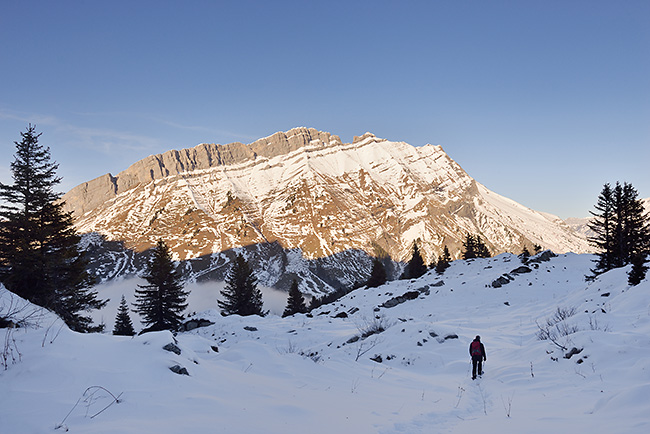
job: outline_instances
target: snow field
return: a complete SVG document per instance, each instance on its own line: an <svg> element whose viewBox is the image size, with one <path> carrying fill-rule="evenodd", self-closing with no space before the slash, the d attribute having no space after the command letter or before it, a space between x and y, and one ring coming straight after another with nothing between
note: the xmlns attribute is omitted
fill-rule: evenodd
<svg viewBox="0 0 650 434"><path fill-rule="evenodd" d="M516 275L509 272L522 265L517 257L507 254L493 258L454 262L442 277L433 272L413 281L396 281L375 289L358 289L335 303L315 309L312 316L222 317L215 308L212 288L190 299L190 310L215 325L176 335L180 356L161 348L175 339L170 332L151 333L131 338L74 334L49 315L38 328L1 330L2 336L10 332L22 357L0 374L0 423L3 432L63 432L54 428L62 422L72 432L94 433L191 432L264 433L333 432L378 433L461 433L477 431L542 433L555 432L646 433L650 427L650 284L647 280L629 289L625 269L614 270L589 283L583 279L592 265L590 255L566 254L530 267L532 272ZM566 352L551 342L538 340L539 328L561 308L576 312L563 322L577 331L557 339L559 345L584 349L566 360ZM479 333L487 349L485 376L475 381L470 380L469 343ZM105 391L95 388L92 399L72 407L90 386L101 386L121 399L91 419L113 400ZM417 290L420 295L390 308L378 307L389 299ZM515 279L498 289L490 283L506 273ZM99 287L113 298L119 302L118 287ZM175 364L187 369L189 376L175 374L168 369ZM385 330L357 340L353 338L382 326ZM107 326L114 313L103 312ZM2 288L2 300L9 296Z"/></svg>

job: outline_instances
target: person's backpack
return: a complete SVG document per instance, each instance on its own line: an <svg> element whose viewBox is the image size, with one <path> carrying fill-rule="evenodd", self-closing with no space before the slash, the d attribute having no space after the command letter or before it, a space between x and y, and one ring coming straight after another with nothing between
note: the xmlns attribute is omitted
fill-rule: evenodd
<svg viewBox="0 0 650 434"><path fill-rule="evenodd" d="M478 341L473 341L470 346L470 353L472 357L477 356L482 356L481 345L482 344Z"/></svg>

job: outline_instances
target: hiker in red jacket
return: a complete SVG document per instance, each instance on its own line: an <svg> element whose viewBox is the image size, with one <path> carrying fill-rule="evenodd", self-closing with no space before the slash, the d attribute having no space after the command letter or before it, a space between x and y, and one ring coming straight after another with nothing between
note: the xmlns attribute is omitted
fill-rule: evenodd
<svg viewBox="0 0 650 434"><path fill-rule="evenodd" d="M477 373L478 371L478 375L482 375L482 362L486 360L486 354L484 346L480 341L480 336L477 335L473 342L470 344L469 351L472 361L472 380L476 379Z"/></svg>

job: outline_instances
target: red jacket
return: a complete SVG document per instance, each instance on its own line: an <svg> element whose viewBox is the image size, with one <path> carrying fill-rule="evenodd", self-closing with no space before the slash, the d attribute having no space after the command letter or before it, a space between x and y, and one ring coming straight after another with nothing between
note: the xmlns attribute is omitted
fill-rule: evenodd
<svg viewBox="0 0 650 434"><path fill-rule="evenodd" d="M470 345L469 350L470 356L480 358L486 359L486 352L484 346L480 341L475 339ZM476 343L474 342L478 342L480 346L480 354L476 355L472 354L472 344Z"/></svg>

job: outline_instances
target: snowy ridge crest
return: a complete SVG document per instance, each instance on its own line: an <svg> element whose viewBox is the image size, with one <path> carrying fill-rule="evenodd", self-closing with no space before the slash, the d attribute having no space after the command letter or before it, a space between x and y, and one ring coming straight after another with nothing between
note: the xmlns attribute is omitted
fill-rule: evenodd
<svg viewBox="0 0 650 434"><path fill-rule="evenodd" d="M109 174L72 189L64 198L77 218L77 228L82 232L96 232L111 241L124 241L129 249L143 251L153 246L160 237L166 241L178 260L189 260L243 247L277 243L282 249L299 251L306 260L330 257L344 252L359 251L403 261L409 258L413 243L417 242L427 262L434 261L446 245L455 257L459 256L466 233L481 234L493 254L520 251L535 244L560 252L587 252L588 244L557 217L534 211L488 190L469 175L437 145L418 147L375 137L371 132L354 138L353 143L342 143L338 136L308 128L297 128L286 132L279 132L250 144L200 145L195 148L169 152L139 161L115 177Z"/></svg>

